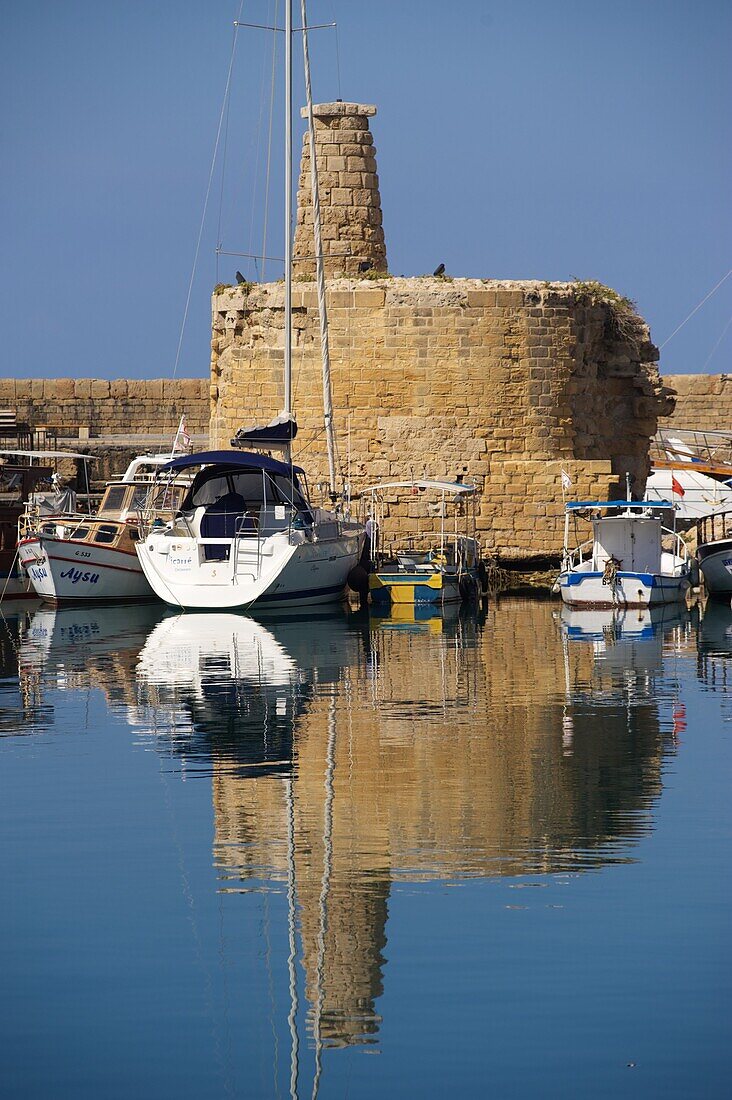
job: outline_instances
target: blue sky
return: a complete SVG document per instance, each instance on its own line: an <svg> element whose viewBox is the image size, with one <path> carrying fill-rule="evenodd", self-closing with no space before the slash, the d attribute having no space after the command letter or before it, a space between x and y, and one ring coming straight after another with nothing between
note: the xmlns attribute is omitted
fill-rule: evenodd
<svg viewBox="0 0 732 1100"><path fill-rule="evenodd" d="M314 96L376 102L380 111L373 121L390 269L394 274L423 274L442 261L453 276L602 280L635 299L660 345L732 266L732 64L732 5L721 0L618 0L612 6L587 0L476 2L310 0L311 23L338 21L338 28L312 34ZM0 268L0 376L162 377L173 372L231 50L233 28L242 0L120 0L17 4L3 0L0 76L2 264ZM257 277L245 260L214 256L217 240L227 251L261 251L273 36L265 32L239 29L228 123L214 176L177 375L208 375L210 290L217 281L233 281L236 268ZM732 284L732 275L662 351L662 372L732 371ZM267 252L281 256L281 99L274 104ZM271 23L276 0L243 0L242 20ZM299 44L295 103L302 102ZM281 264L265 273L279 278Z"/></svg>

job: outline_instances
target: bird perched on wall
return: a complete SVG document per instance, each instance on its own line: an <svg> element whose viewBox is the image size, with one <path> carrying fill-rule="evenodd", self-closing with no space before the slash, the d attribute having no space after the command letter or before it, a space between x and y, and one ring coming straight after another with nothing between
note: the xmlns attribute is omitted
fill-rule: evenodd
<svg viewBox="0 0 732 1100"><path fill-rule="evenodd" d="M240 271L236 270L236 276L237 284L242 285L247 281Z"/></svg>
<svg viewBox="0 0 732 1100"><path fill-rule="evenodd" d="M372 269L373 265L371 261L366 260L359 263L358 270L360 273L364 273Z"/></svg>
<svg viewBox="0 0 732 1100"><path fill-rule="evenodd" d="M433 274L435 277L439 277L445 274L445 263L440 263L436 269Z"/></svg>

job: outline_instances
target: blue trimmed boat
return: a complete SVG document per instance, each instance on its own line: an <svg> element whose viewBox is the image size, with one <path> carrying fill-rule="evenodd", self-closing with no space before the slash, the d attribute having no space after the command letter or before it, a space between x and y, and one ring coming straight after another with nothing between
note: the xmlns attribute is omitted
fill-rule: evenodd
<svg viewBox="0 0 732 1100"><path fill-rule="evenodd" d="M562 569L556 583L564 602L570 607L589 608L647 607L683 601L690 587L690 564L685 544L675 529L664 527L657 513L670 510L675 515L675 505L667 501L641 502L625 500L570 502L566 504ZM592 524L592 538L577 543L570 551L570 534L576 535L579 521Z"/></svg>

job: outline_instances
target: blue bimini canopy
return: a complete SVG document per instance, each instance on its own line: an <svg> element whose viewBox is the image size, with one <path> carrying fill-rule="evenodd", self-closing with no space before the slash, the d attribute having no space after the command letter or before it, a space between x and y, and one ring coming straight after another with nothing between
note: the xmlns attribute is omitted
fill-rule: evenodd
<svg viewBox="0 0 732 1100"><path fill-rule="evenodd" d="M176 471L196 466L213 465L253 469L260 469L270 473L290 477L293 473L305 475L302 468L284 463L265 455L235 450L218 450L194 453L179 456L161 467L161 471Z"/></svg>

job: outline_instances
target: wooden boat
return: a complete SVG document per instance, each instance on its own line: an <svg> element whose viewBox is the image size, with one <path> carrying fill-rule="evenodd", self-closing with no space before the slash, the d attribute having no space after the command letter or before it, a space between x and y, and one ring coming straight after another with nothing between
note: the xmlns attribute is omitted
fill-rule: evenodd
<svg viewBox="0 0 732 1100"><path fill-rule="evenodd" d="M18 550L20 561L36 594L50 603L127 601L153 598L153 593L140 566L135 547L139 536L139 523L144 507L149 516L156 516L161 522L170 518L179 505L186 487L162 485L152 489L151 472L168 461L171 455L140 456L131 463L121 481L108 483L96 516L43 517L31 509L21 518Z"/></svg>
<svg viewBox="0 0 732 1100"><path fill-rule="evenodd" d="M645 499L650 502L674 500L676 506L676 523L689 525L723 507L732 507L732 432L710 432L675 428L660 429L651 442L650 453L652 471L646 483Z"/></svg>
<svg viewBox="0 0 732 1100"><path fill-rule="evenodd" d="M622 607L644 607L683 601L690 587L690 565L686 546L676 531L662 526L662 522L654 513L658 511L674 511L674 505L667 501L653 502L652 509L647 502L625 501L568 502L565 507L565 531L562 569L556 583L564 602L571 607L613 608ZM592 524L592 537L570 550L570 519L584 519ZM663 549L663 537L672 543L672 550Z"/></svg>
<svg viewBox="0 0 732 1100"><path fill-rule="evenodd" d="M373 604L444 604L472 598L477 594L479 563L479 548L475 533L476 525L475 512L476 486L470 483L417 479L380 483L363 490L362 499L368 500L369 516L367 527L371 565L369 576L369 594ZM424 519L410 518L410 522L430 529L385 543L388 527L385 522L389 501L398 502L400 498L419 499Z"/></svg>

